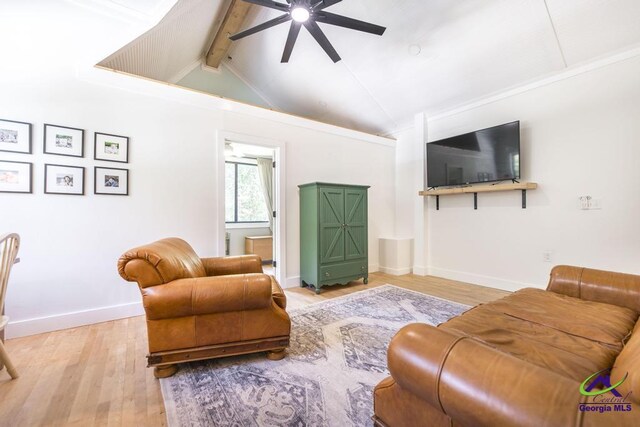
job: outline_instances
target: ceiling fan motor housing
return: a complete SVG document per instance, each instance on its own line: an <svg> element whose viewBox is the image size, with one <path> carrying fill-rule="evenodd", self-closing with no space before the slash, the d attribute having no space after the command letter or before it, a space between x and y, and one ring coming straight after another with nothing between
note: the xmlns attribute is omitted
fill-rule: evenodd
<svg viewBox="0 0 640 427"><path fill-rule="evenodd" d="M334 63L340 61L340 57L318 25L318 22L382 36L387 28L381 26L334 14L323 10L343 0L286 0L287 4L272 0L243 0L246 2L277 10L285 14L228 37L234 41L286 22L292 21L281 62L286 63L288 62L300 31L301 27L305 27Z"/></svg>

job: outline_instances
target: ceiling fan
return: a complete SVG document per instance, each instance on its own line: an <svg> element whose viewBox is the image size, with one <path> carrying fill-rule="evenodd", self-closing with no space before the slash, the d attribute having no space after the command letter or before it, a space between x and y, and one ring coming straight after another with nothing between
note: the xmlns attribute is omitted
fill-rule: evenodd
<svg viewBox="0 0 640 427"><path fill-rule="evenodd" d="M387 28L328 12L323 10L343 0L286 0L287 4L269 0L242 0L250 3L284 12L284 14L276 18L236 34L229 36L231 40L235 41L285 22L292 21L281 61L283 64L288 62L302 26L304 26L333 61L335 63L342 60L318 25L320 23L333 25L382 36Z"/></svg>

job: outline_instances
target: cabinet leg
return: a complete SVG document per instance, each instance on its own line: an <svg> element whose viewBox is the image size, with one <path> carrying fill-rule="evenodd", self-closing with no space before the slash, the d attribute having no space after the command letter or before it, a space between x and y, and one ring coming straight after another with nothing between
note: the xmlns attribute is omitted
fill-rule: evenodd
<svg viewBox="0 0 640 427"><path fill-rule="evenodd" d="M364 277L363 282L365 285L368 284L368 277Z"/></svg>
<svg viewBox="0 0 640 427"><path fill-rule="evenodd" d="M315 293L318 294L322 293L321 292L321 287L316 287L315 289Z"/></svg>

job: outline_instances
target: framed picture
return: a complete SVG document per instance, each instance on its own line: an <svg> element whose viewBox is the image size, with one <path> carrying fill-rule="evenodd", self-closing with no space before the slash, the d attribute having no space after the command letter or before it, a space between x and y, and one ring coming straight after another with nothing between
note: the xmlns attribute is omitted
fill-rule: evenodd
<svg viewBox="0 0 640 427"><path fill-rule="evenodd" d="M12 152L30 154L32 153L31 130L32 125L28 123L0 119L0 151Z"/></svg>
<svg viewBox="0 0 640 427"><path fill-rule="evenodd" d="M32 193L32 163L20 162L0 161L0 192L13 193Z"/></svg>
<svg viewBox="0 0 640 427"><path fill-rule="evenodd" d="M79 195L84 195L84 184L85 168L83 167L61 165L45 164L45 194L52 194Z"/></svg>
<svg viewBox="0 0 640 427"><path fill-rule="evenodd" d="M50 154L77 157L84 157L84 130L73 128L48 124L44 124L44 154Z"/></svg>
<svg viewBox="0 0 640 427"><path fill-rule="evenodd" d="M120 195L127 196L128 194L129 180L128 182L129 174L128 176L129 170L125 169L99 167L95 167L95 175L94 194L112 195Z"/></svg>
<svg viewBox="0 0 640 427"><path fill-rule="evenodd" d="M94 159L99 160L126 163L128 163L128 158L129 138L127 137L101 133L96 132L94 139L95 144Z"/></svg>

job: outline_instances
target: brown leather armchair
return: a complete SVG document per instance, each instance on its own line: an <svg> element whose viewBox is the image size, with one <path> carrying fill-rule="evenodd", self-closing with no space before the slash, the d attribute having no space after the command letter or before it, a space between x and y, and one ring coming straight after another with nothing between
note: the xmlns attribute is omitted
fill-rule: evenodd
<svg viewBox="0 0 640 427"><path fill-rule="evenodd" d="M179 238L169 238L130 250L122 255L118 262L118 271L125 280L137 282L141 291L146 314L149 346L148 367L155 366L154 375L158 378L172 376L177 370L176 363L242 354L267 351L267 357L273 360L284 358L284 349L289 345L290 319L286 311L286 297L274 277L263 274L261 259L254 255L219 258L199 258L189 244Z"/></svg>

